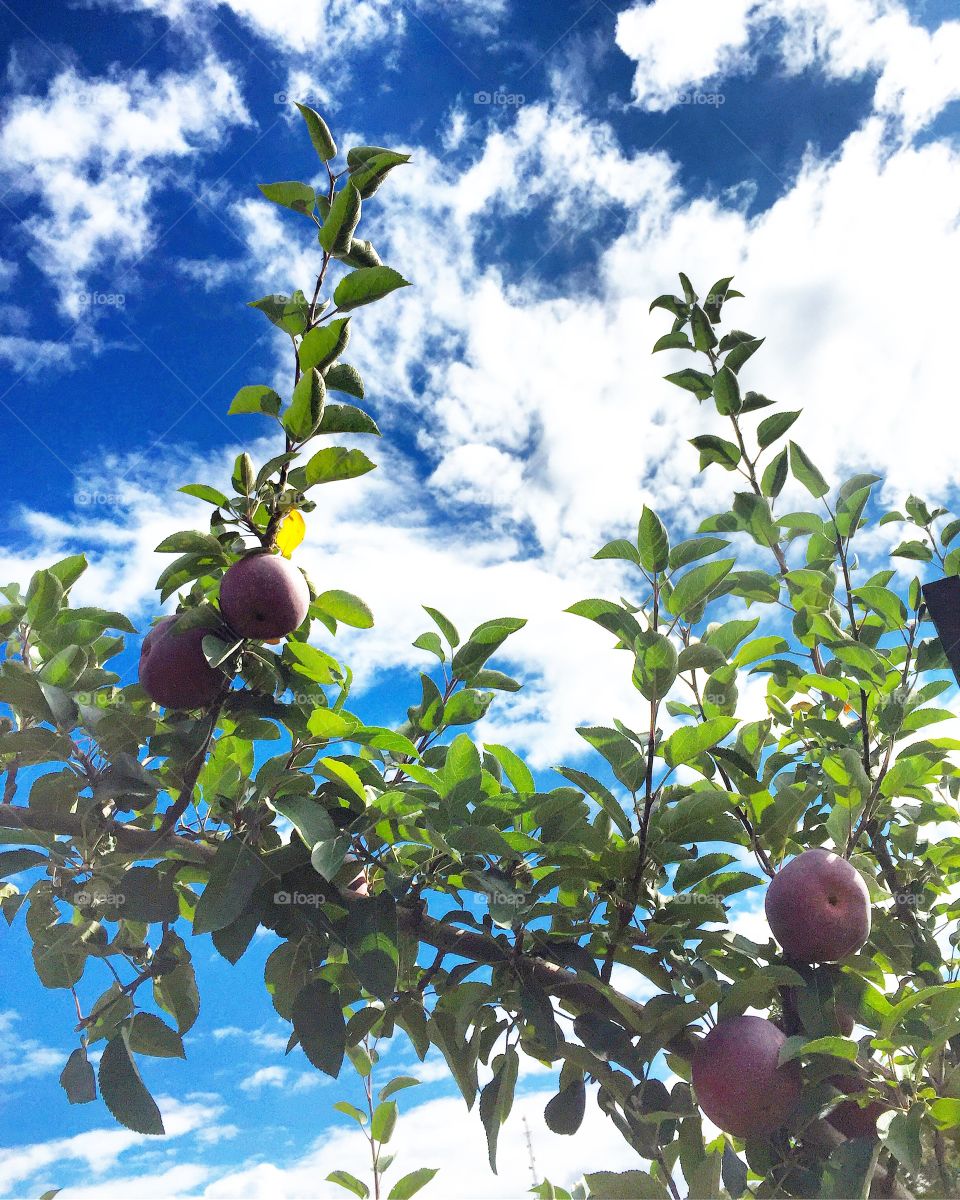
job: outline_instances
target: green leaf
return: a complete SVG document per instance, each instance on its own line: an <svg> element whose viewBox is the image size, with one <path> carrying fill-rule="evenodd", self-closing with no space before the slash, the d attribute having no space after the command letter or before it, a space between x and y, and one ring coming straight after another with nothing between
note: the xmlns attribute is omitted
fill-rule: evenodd
<svg viewBox="0 0 960 1200"><path fill-rule="evenodd" d="M369 240L362 240L355 237L351 241L350 248L348 252L339 256L340 261L349 266L356 268L382 266L382 260ZM367 198L361 190L361 199Z"/></svg>
<svg viewBox="0 0 960 1200"><path fill-rule="evenodd" d="M166 1131L157 1105L145 1087L128 1045L126 1030L111 1038L103 1052L99 1068L100 1093L107 1107L120 1124L138 1133L152 1135L163 1135Z"/></svg>
<svg viewBox="0 0 960 1200"><path fill-rule="evenodd" d="M380 437L380 430L373 418L359 408L351 405L335 403L327 403L324 408L323 417L316 431L317 434L340 433L369 434ZM328 388L329 392L329 376L327 376Z"/></svg>
<svg viewBox="0 0 960 1200"><path fill-rule="evenodd" d="M803 450L791 440L789 444L791 469L796 479L806 487L814 497L820 498L828 493L830 489L824 478Z"/></svg>
<svg viewBox="0 0 960 1200"><path fill-rule="evenodd" d="M672 642L662 634L649 630L639 634L635 640L636 657L632 677L634 685L647 700L659 700L668 693L676 679L678 671L678 653Z"/></svg>
<svg viewBox="0 0 960 1200"><path fill-rule="evenodd" d="M770 547L775 545L779 538L779 531L774 521L768 501L763 496L759 496L752 492L735 493L733 512L740 521L743 527L759 545Z"/></svg>
<svg viewBox="0 0 960 1200"><path fill-rule="evenodd" d="M673 547L670 553L669 568L673 571L726 548L731 543L727 540L715 537L700 537L686 540Z"/></svg>
<svg viewBox="0 0 960 1200"><path fill-rule="evenodd" d="M536 786L533 776L523 761L515 753L507 747L499 744L484 743L484 748L492 754L501 765L509 781L518 793L532 794L536 792Z"/></svg>
<svg viewBox="0 0 960 1200"><path fill-rule="evenodd" d="M480 1115L487 1137L489 1162L491 1170L496 1174L496 1158L497 1144L500 1128L505 1121L512 1107L519 1066L519 1058L516 1050L511 1047L501 1057L493 1078L482 1090L480 1100Z"/></svg>
<svg viewBox="0 0 960 1200"><path fill-rule="evenodd" d="M468 681L480 669L491 655L496 652L509 636L526 625L526 619L508 618L497 618L483 623L472 631L467 642L456 651L452 663L453 675Z"/></svg>
<svg viewBox="0 0 960 1200"><path fill-rule="evenodd" d="M60 1076L60 1083L66 1093L69 1104L81 1104L95 1101L97 1094L94 1069L88 1060L85 1050L81 1047L72 1052Z"/></svg>
<svg viewBox="0 0 960 1200"><path fill-rule="evenodd" d="M367 629L374 625L373 614L367 605L358 597L346 591L334 589L323 592L312 604L336 620L356 628Z"/></svg>
<svg viewBox="0 0 960 1200"><path fill-rule="evenodd" d="M343 447L330 447L319 451L311 457L304 469L305 487L311 487L319 484L356 478L374 469L375 465L362 451Z"/></svg>
<svg viewBox="0 0 960 1200"><path fill-rule="evenodd" d="M128 1033L128 1042L131 1052L142 1053L153 1057L176 1058L185 1058L182 1039L179 1034L154 1014L141 1011L134 1014Z"/></svg>
<svg viewBox="0 0 960 1200"><path fill-rule="evenodd" d="M779 1064L782 1065L801 1056L806 1057L813 1054L822 1054L854 1062L856 1058L858 1047L857 1042L840 1036L827 1036L814 1039L808 1039L804 1037L789 1037L781 1048L779 1056Z"/></svg>
<svg viewBox="0 0 960 1200"><path fill-rule="evenodd" d="M351 905L345 927L346 933L345 942L351 966L362 986L373 995L385 1001L391 1000L397 987L399 956L396 903L391 895L385 892L375 897L356 901Z"/></svg>
<svg viewBox="0 0 960 1200"><path fill-rule="evenodd" d="M302 375L292 394L291 403L283 414L282 421L285 430L293 442L297 443L306 441L315 433L323 417L326 394L326 388L322 373L316 369L311 369Z"/></svg>
<svg viewBox="0 0 960 1200"><path fill-rule="evenodd" d="M46 864L48 860L46 855L34 850L24 848L0 854L0 879L2 879L41 864Z"/></svg>
<svg viewBox="0 0 960 1200"><path fill-rule="evenodd" d="M960 1098L948 1097L942 1097L931 1102L929 1111L931 1116L940 1129L955 1129L960 1127Z"/></svg>
<svg viewBox="0 0 960 1200"><path fill-rule="evenodd" d="M177 964L173 969L165 973L154 982L154 997L160 1007L172 1015L177 1023L178 1034L184 1035L194 1024L199 1013L200 1003L193 966L183 941L176 934L168 933L161 944L161 949L173 955Z"/></svg>
<svg viewBox="0 0 960 1200"><path fill-rule="evenodd" d="M746 1166L728 1143L724 1141L721 1170L723 1185L733 1200L738 1200L747 1190L748 1171ZM836 1195L842 1195L838 1191Z"/></svg>
<svg viewBox="0 0 960 1200"><path fill-rule="evenodd" d="M360 220L362 206L361 197L352 182L348 181L343 189L336 195L318 236L320 244L327 253L335 256L348 253L355 230Z"/></svg>
<svg viewBox="0 0 960 1200"><path fill-rule="evenodd" d="M394 1185L389 1194L388 1200L408 1200L430 1182L438 1172L438 1169L420 1168L404 1176Z"/></svg>
<svg viewBox="0 0 960 1200"><path fill-rule="evenodd" d="M227 496L215 488L202 484L190 484L177 489L183 493L209 502L219 507L223 507L229 504L229 500Z"/></svg>
<svg viewBox="0 0 960 1200"><path fill-rule="evenodd" d="M492 692L481 692L470 688L457 691L445 704L443 708L442 723L451 726L474 723L483 717L495 697Z"/></svg>
<svg viewBox="0 0 960 1200"><path fill-rule="evenodd" d="M727 353L724 363L725 367L738 373L741 368L761 346L765 339L745 336ZM731 335L737 331L731 331Z"/></svg>
<svg viewBox="0 0 960 1200"><path fill-rule="evenodd" d="M325 121L315 110L299 102L295 102L306 124L310 139L321 161L327 162L335 157L337 152L336 144Z"/></svg>
<svg viewBox="0 0 960 1200"><path fill-rule="evenodd" d="M358 371L348 363L338 362L329 368L325 375L328 391L339 391L359 399L364 399L364 386Z"/></svg>
<svg viewBox="0 0 960 1200"><path fill-rule="evenodd" d="M286 181L259 185L260 190L266 198L274 203L305 215L311 215L315 207L316 197L313 188L303 183L292 181Z"/></svg>
<svg viewBox="0 0 960 1200"><path fill-rule="evenodd" d="M232 837L219 844L212 863L210 877L196 906L193 927L195 935L223 928L237 918L246 908L264 872L264 867L257 855L240 838Z"/></svg>
<svg viewBox="0 0 960 1200"><path fill-rule="evenodd" d="M677 730L664 742L663 755L669 767L674 767L692 761L701 754L717 745L738 723L736 717L722 716L704 722L699 725L684 727Z"/></svg>
<svg viewBox="0 0 960 1200"><path fill-rule="evenodd" d="M881 1146L873 1139L862 1137L846 1141L831 1151L824 1165L819 1196L825 1200L837 1197L863 1197L869 1195Z"/></svg>
<svg viewBox="0 0 960 1200"><path fill-rule="evenodd" d="M656 308L661 308L672 313L676 316L686 317L686 308L682 300L669 294L663 294L652 301L648 309L648 313L653 311Z"/></svg>
<svg viewBox="0 0 960 1200"><path fill-rule="evenodd" d="M313 1066L335 1079L339 1074L346 1048L346 1027L339 994L327 980L315 979L306 983L299 991L293 1003L292 1014L293 1027L303 1051Z"/></svg>
<svg viewBox="0 0 960 1200"><path fill-rule="evenodd" d="M801 414L800 410L792 412L781 412L764 419L759 423L757 431L758 444L761 449L765 449L778 440L791 427Z"/></svg>
<svg viewBox="0 0 960 1200"><path fill-rule="evenodd" d="M65 592L69 591L70 587L83 573L87 568L88 564L84 554L78 554L65 557L52 565L48 569L60 582Z"/></svg>
<svg viewBox="0 0 960 1200"><path fill-rule="evenodd" d="M380 300L396 290L410 285L399 273L389 267L382 266L356 270L343 277L334 292L334 302L340 312L348 312L363 305Z"/></svg>
<svg viewBox="0 0 960 1200"><path fill-rule="evenodd" d="M371 1133L374 1139L382 1144L388 1143L396 1126L398 1115L396 1101L388 1100L381 1103L375 1108L371 1123Z"/></svg>
<svg viewBox="0 0 960 1200"><path fill-rule="evenodd" d="M587 773L568 767L556 767L557 771L589 795L604 810L626 839L630 838L633 832L629 819L611 792L599 781Z"/></svg>
<svg viewBox="0 0 960 1200"><path fill-rule="evenodd" d="M299 360L302 371L306 372L313 368L323 371L337 360L342 354L349 342L350 336L350 318L346 317L331 321L327 324L320 325L308 331L304 336L299 347ZM329 378L325 377L325 383L329 386Z"/></svg>
<svg viewBox="0 0 960 1200"><path fill-rule="evenodd" d="M704 603L716 590L735 564L735 559L714 561L693 568L675 582L669 601L669 609L676 616L680 616Z"/></svg>
<svg viewBox="0 0 960 1200"><path fill-rule="evenodd" d="M664 379L685 390L691 391L696 395L698 400L702 401L712 394L713 377L691 368L685 368L680 371L668 374Z"/></svg>
<svg viewBox="0 0 960 1200"><path fill-rule="evenodd" d="M883 1142L886 1147L908 1171L916 1172L920 1170L922 1159L922 1146L920 1137L922 1109L921 1105L914 1105L909 1113L899 1112L895 1115L888 1126Z"/></svg>
<svg viewBox="0 0 960 1200"><path fill-rule="evenodd" d="M576 732L602 755L610 765L620 783L633 793L639 789L646 775L647 766L645 757L634 741L618 730L602 727L581 726L576 728Z"/></svg>
<svg viewBox="0 0 960 1200"><path fill-rule="evenodd" d="M736 375L728 366L722 366L718 371L714 379L713 386L717 412L724 416L734 415L740 411L742 407L739 385Z"/></svg>
<svg viewBox="0 0 960 1200"><path fill-rule="evenodd" d="M393 1079L379 1091L378 1097L380 1101L385 1101L398 1092L413 1086L419 1086L421 1081L411 1076L400 1076Z"/></svg>
<svg viewBox="0 0 960 1200"><path fill-rule="evenodd" d="M683 330L679 330L664 335L658 339L653 348L652 353L668 349L681 349L694 350L694 347Z"/></svg>
<svg viewBox="0 0 960 1200"><path fill-rule="evenodd" d="M890 552L892 557L899 557L919 561L930 562L933 558L933 554L928 545L919 541L914 540L901 543Z"/></svg>
<svg viewBox="0 0 960 1200"><path fill-rule="evenodd" d="M196 531L182 531L166 537L154 550L158 553L186 553L202 555L218 561L226 559L226 554L222 545L213 535Z"/></svg>
<svg viewBox="0 0 960 1200"><path fill-rule="evenodd" d="M326 1178L326 1181L334 1183L364 1200L369 1196L369 1189L367 1185L348 1172L341 1170L332 1171Z"/></svg>
<svg viewBox="0 0 960 1200"><path fill-rule="evenodd" d="M308 321L309 306L302 292L298 290L291 297L284 294L272 294L247 304L263 312L273 324L291 336L302 334Z"/></svg>
<svg viewBox="0 0 960 1200"><path fill-rule="evenodd" d="M607 1172L593 1172L583 1176L589 1188L590 1200L670 1200L670 1194L666 1187L646 1172L633 1170L621 1173Z"/></svg>
<svg viewBox="0 0 960 1200"><path fill-rule="evenodd" d="M700 452L700 471L704 470L710 463L717 463L727 470L735 470L741 459L741 452L738 446L732 442L715 435L701 435L690 439L690 444Z"/></svg>
<svg viewBox="0 0 960 1200"><path fill-rule="evenodd" d="M593 558L598 560L611 559L618 559L628 561L640 566L640 558L636 547L626 539L616 539L606 544L594 554Z"/></svg>
<svg viewBox="0 0 960 1200"><path fill-rule="evenodd" d="M561 1084L559 1092L547 1103L544 1112L545 1123L552 1132L559 1135L572 1136L580 1129L585 1112L586 1090L582 1072L578 1069L569 1073L566 1083L561 1074Z"/></svg>
<svg viewBox="0 0 960 1200"><path fill-rule="evenodd" d="M656 513L644 505L638 528L637 548L639 552L640 562L644 569L652 574L665 570L669 564L670 547L669 538L665 527Z"/></svg>
<svg viewBox="0 0 960 1200"><path fill-rule="evenodd" d="M761 490L764 496L775 498L779 495L786 481L788 470L788 451L785 446L770 462L764 470L761 480Z"/></svg>
<svg viewBox="0 0 960 1200"><path fill-rule="evenodd" d="M693 335L694 345L697 351L706 351L717 345L717 338L705 314L699 305L693 304L690 315L691 327Z"/></svg>
<svg viewBox="0 0 960 1200"><path fill-rule="evenodd" d="M426 605L422 605L423 609L437 625L443 635L446 639L451 649L455 649L460 643L460 637L455 627L451 621L436 609Z"/></svg>
<svg viewBox="0 0 960 1200"><path fill-rule="evenodd" d="M327 810L317 798L311 795L294 795L271 800L272 807L294 825L307 847L311 848L318 843L334 839L338 833ZM330 735L313 725L311 719L310 732L318 736L325 737ZM314 715L318 717L329 710L318 709Z"/></svg>
<svg viewBox="0 0 960 1200"><path fill-rule="evenodd" d="M410 155L377 147L362 147L352 149L348 156L348 163L351 167L351 177L364 200L375 194L391 170L410 161ZM350 155L354 156L351 163Z"/></svg>
<svg viewBox="0 0 960 1200"><path fill-rule="evenodd" d="M64 587L55 574L48 570L41 570L34 573L26 593L26 621L32 626L44 626L57 614L64 594Z"/></svg>
<svg viewBox="0 0 960 1200"><path fill-rule="evenodd" d="M228 415L247 413L261 413L277 417L281 404L281 398L275 390L265 385L251 385L241 389L235 396L228 411ZM207 494L200 497L211 500L210 491L218 497L223 494L207 488ZM222 500L214 500L219 504L224 505L228 503L227 497L223 496ZM190 494L198 495L195 491Z"/></svg>

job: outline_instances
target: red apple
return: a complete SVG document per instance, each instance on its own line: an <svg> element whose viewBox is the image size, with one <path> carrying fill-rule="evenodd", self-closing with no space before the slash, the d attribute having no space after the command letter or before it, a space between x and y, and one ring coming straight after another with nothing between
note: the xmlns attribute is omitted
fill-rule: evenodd
<svg viewBox="0 0 960 1200"><path fill-rule="evenodd" d="M263 640L284 637L300 626L307 614L310 602L309 589L304 575L292 562L278 554L261 550L249 554L228 568L220 584L220 610L231 628L241 637Z"/></svg>
<svg viewBox="0 0 960 1200"><path fill-rule="evenodd" d="M768 886L765 901L765 911L771 930L787 955L803 962L833 962L852 954L865 944L870 933L871 919L869 894L862 875L845 859L820 847L803 852L778 872Z"/></svg>
<svg viewBox="0 0 960 1200"><path fill-rule="evenodd" d="M209 665L202 649L203 638L211 631L200 627L177 630L178 617L172 616L161 619L149 632L142 643L139 667L139 681L142 688L156 704L166 708L187 709L205 706L214 700L224 680L223 673Z"/></svg>
<svg viewBox="0 0 960 1200"><path fill-rule="evenodd" d="M799 1101L801 1088L799 1066L795 1061L778 1067L778 1056L787 1036L770 1021L758 1016L744 1015L719 1022L697 1046L692 1061L692 1079L698 1102L704 1113L722 1130L739 1137L751 1137L769 1134L786 1120Z"/></svg>
<svg viewBox="0 0 960 1200"><path fill-rule="evenodd" d="M873 1101L862 1107L852 1100L841 1102L827 1117L827 1121L848 1138L877 1137L877 1118L888 1110L888 1106L879 1101ZM866 1086L865 1081L856 1077L839 1075L830 1077L828 1082L847 1095L853 1095L863 1091Z"/></svg>

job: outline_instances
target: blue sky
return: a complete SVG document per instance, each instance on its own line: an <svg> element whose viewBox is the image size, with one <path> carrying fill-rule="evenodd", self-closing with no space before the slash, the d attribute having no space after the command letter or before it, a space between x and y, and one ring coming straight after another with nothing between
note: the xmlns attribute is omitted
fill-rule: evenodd
<svg viewBox="0 0 960 1200"><path fill-rule="evenodd" d="M361 712L401 720L426 661L409 643L428 625L418 605L435 604L465 629L494 614L530 618L503 664L527 683L488 716L478 736L521 749L551 787L550 766L582 756L575 725L632 719L637 707L628 672L602 632L562 612L573 600L623 590L617 566L589 559L606 539L631 532L644 502L658 509L678 535L724 504L726 479L699 476L687 438L713 427L659 377L675 365L648 350L666 324L646 306L685 270L701 289L730 272L745 293L734 323L769 338L751 365L750 385L805 413L797 435L828 477L880 469L891 504L909 490L949 501L960 479L953 440L928 434L955 425L956 397L949 364L960 253L960 28L946 0L682 0L525 3L521 0L304 0L292 7L265 0L103 0L57 5L0 1L4 93L0 113L0 410L7 470L0 473L0 576L24 581L38 564L83 548L92 561L76 600L124 608L143 628L155 612L156 544L171 530L204 522L203 504L173 494L186 481L222 482L243 445L262 460L277 450L257 421L224 417L233 392L248 382L287 383L284 339L243 302L308 284L314 256L309 232L258 197L256 182L310 176L317 166L289 98L304 99L327 114L343 146L368 141L409 150L415 158L366 208L366 235L415 286L357 317L353 352L368 381L368 405L384 432L375 473L323 495L299 557L316 580L360 593L374 608L376 627L337 646L357 672ZM160 1143L116 1129L100 1105L69 1108L56 1079L71 1044L72 1002L36 982L20 926L2 936L0 999L0 1193L32 1195L59 1184L69 1197L338 1195L322 1178L337 1166L362 1171L361 1147L331 1105L353 1085L327 1083L282 1049L286 1036L260 983L266 937L233 969L196 938L205 1002L184 1063L145 1065L173 1133ZM555 1139L541 1128L552 1077L529 1073L502 1139L500 1178L486 1170L482 1131L430 1059L420 1091L407 1093L398 1173L423 1165L442 1167L433 1195L519 1196L530 1183L521 1117L529 1118L539 1165L567 1185L584 1170L630 1166L629 1151L593 1109L578 1139ZM878 552L900 539L889 525L871 536ZM390 1061L409 1068L413 1052L398 1043ZM738 920L749 931L757 906L746 901Z"/></svg>

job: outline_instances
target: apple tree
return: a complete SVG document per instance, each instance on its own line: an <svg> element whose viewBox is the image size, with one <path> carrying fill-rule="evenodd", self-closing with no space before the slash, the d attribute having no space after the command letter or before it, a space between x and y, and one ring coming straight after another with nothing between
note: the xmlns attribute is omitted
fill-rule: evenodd
<svg viewBox="0 0 960 1200"><path fill-rule="evenodd" d="M163 540L158 600L176 605L143 639L138 683L123 683L112 665L137 629L124 614L70 603L86 560L72 555L3 590L0 841L3 916L26 927L41 984L72 995L77 1043L61 1074L66 1103L102 1101L123 1126L162 1135L162 1117L136 1066L139 1056L181 1057L204 984L192 953L207 935L227 962L238 963L262 927L272 940L263 979L275 1010L291 1026L289 1051L336 1078L347 1059L364 1079L369 1112L352 1111L369 1136L377 1195L402 1080L371 1090L377 1043L405 1036L421 1059L435 1047L480 1123L493 1166L525 1058L556 1066L560 1080L543 1118L554 1134L576 1136L588 1103L597 1104L636 1154L636 1169L612 1174L584 1147L578 1197L947 1196L960 1194L960 984L958 972L960 740L937 734L953 679L910 561L958 574L960 522L916 497L886 512L873 473L831 484L791 435L800 416L744 385L763 338L721 326L738 292L723 278L700 300L689 280L651 304L673 320L653 349L694 356L665 379L697 401L709 430L691 438L702 471L729 473L732 502L685 537L644 507L635 536L609 541L594 557L621 561L630 599L585 598L568 610L612 638L637 691L637 706L604 726L579 727L594 766L557 766L558 785L546 791L514 749L470 736L498 695L522 686L493 665L525 618L496 615L462 638L451 618L427 606L431 627L414 642L425 660L398 728L370 724L351 708L352 673L334 650L339 627L369 628L374 618L361 598L311 583L292 558L326 486L372 470L367 453L329 440L380 435L348 353L356 310L373 303L402 304L405 281L357 232L362 213L406 155L370 145L339 153L324 119L298 105L326 182L261 184L262 194L318 233L320 266L313 288L252 302L289 342L294 367L288 396L252 381L229 407L257 431L277 426L278 454L262 464L240 453L229 482L184 485L210 517ZM420 1168L399 1179L391 1195L412 1196L433 1174ZM767 923L738 928L738 911L764 897ZM330 1178L362 1196L368 1185L340 1171ZM905 530L893 552L883 550L894 522ZM801 487L812 499L803 510L787 507ZM539 1196L570 1195L544 1179Z"/></svg>

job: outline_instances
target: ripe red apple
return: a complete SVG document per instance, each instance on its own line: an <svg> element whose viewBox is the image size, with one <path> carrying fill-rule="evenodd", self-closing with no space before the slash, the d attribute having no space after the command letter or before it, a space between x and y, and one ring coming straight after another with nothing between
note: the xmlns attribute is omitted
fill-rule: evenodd
<svg viewBox="0 0 960 1200"><path fill-rule="evenodd" d="M202 649L202 642L209 629L195 627L181 631L177 629L178 617L170 616L159 621L143 639L139 664L139 683L154 702L164 708L189 709L207 705L214 700L224 680L223 673L209 665Z"/></svg>
<svg viewBox="0 0 960 1200"><path fill-rule="evenodd" d="M306 617L310 602L309 589L304 575L292 562L278 554L260 550L249 554L228 568L220 584L220 609L231 628L241 637L263 640L286 636L298 627Z"/></svg>
<svg viewBox="0 0 960 1200"><path fill-rule="evenodd" d="M827 1117L827 1121L848 1138L877 1137L877 1118L888 1110L888 1106L879 1101L873 1101L861 1108L853 1099L840 1103ZM828 1082L847 1095L854 1095L864 1090L866 1086L865 1081L856 1077L839 1075L830 1077Z"/></svg>
<svg viewBox="0 0 960 1200"><path fill-rule="evenodd" d="M692 1061L692 1078L697 1100L702 1110L719 1128L740 1138L769 1134L784 1122L799 1102L801 1089L799 1066L795 1061L778 1067L778 1056L787 1036L769 1020L753 1015L744 1015L720 1021L697 1046Z"/></svg>
<svg viewBox="0 0 960 1200"><path fill-rule="evenodd" d="M807 962L830 962L839 960L857 951L867 941L871 926L869 893L861 874L845 859L820 847L801 853L777 873L768 886L765 901L765 912L772 932L788 956Z"/></svg>

